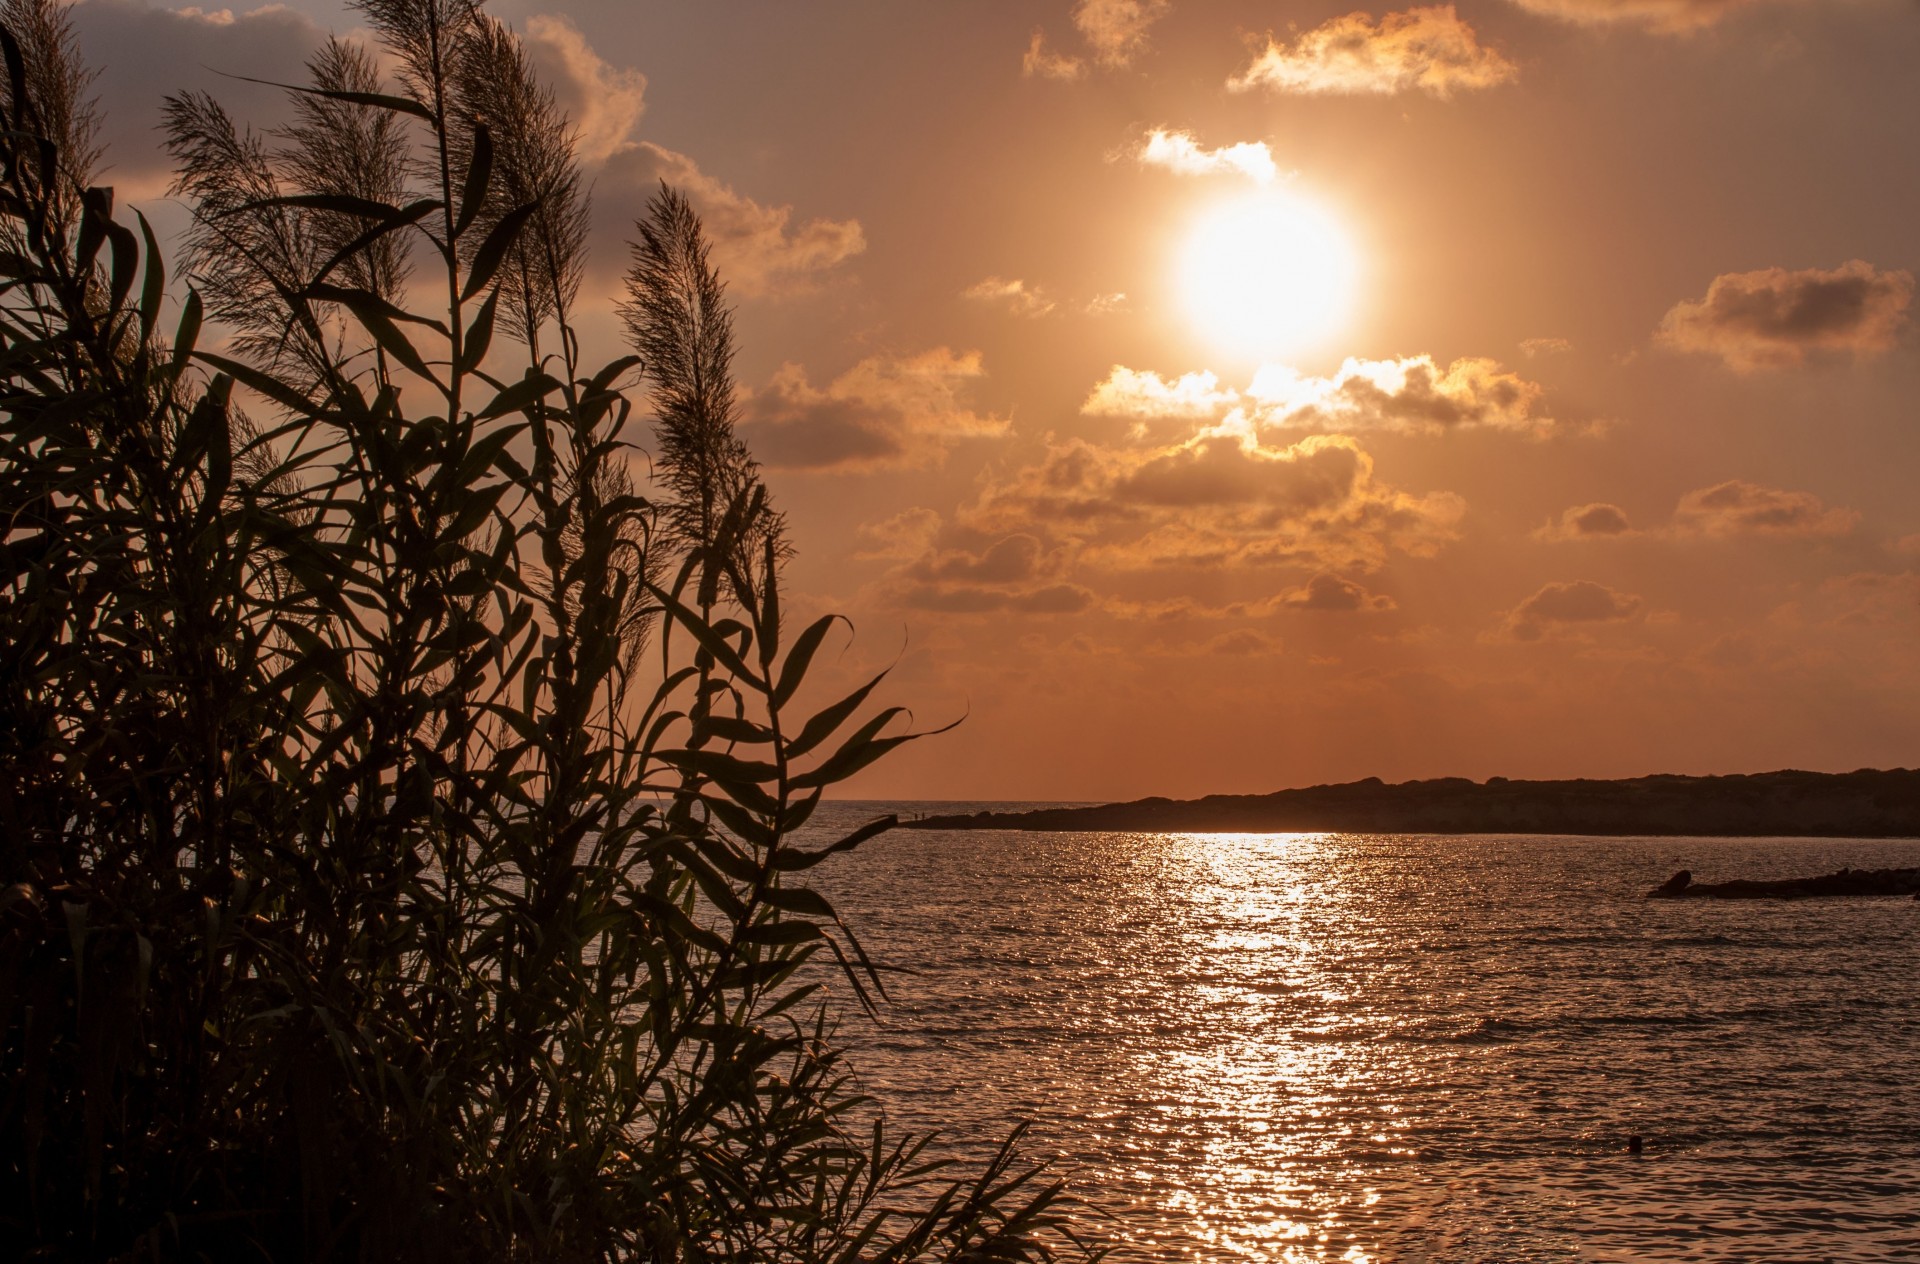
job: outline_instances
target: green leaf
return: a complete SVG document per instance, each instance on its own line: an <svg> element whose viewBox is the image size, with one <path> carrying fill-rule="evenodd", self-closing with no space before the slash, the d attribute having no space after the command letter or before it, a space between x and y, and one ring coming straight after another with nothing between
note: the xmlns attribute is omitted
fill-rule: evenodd
<svg viewBox="0 0 1920 1264"><path fill-rule="evenodd" d="M232 376L238 382L293 412L302 413L310 411L312 407L311 401L276 378L243 362L209 352L194 351L193 358Z"/></svg>
<svg viewBox="0 0 1920 1264"><path fill-rule="evenodd" d="M493 162L493 147L490 131L483 122L474 125L472 154L462 191L458 215L453 231L453 237L456 241L471 224L479 212L487 196Z"/></svg>
<svg viewBox="0 0 1920 1264"><path fill-rule="evenodd" d="M412 225L445 205L440 200L422 199L410 204L362 233L341 247L314 276L310 284L319 284L344 262L360 253L387 234Z"/></svg>
<svg viewBox="0 0 1920 1264"><path fill-rule="evenodd" d="M241 81L279 88L283 90L377 108L413 116L432 124L435 120L433 113L424 105L409 98L373 93L312 88L237 75L227 76Z"/></svg>
<svg viewBox="0 0 1920 1264"><path fill-rule="evenodd" d="M464 374L475 370L485 357L493 335L498 297L498 290L490 294L467 329L457 362L457 370Z"/></svg>
<svg viewBox="0 0 1920 1264"><path fill-rule="evenodd" d="M757 691L764 691L765 685L748 667L725 638L716 632L699 613L689 608L670 592L649 580L646 585L647 589L686 630L728 671Z"/></svg>
<svg viewBox="0 0 1920 1264"><path fill-rule="evenodd" d="M561 388L561 383L550 375L530 369L521 380L501 390L476 416L476 420L486 420L523 410Z"/></svg>
<svg viewBox="0 0 1920 1264"><path fill-rule="evenodd" d="M166 274L164 260L151 226L144 214L136 210L136 214L145 243L146 266L140 310L140 326L143 339L151 337L156 326L164 297Z"/></svg>
<svg viewBox="0 0 1920 1264"><path fill-rule="evenodd" d="M92 268L101 246L106 241L107 227L111 223L113 196L112 190L95 186L85 190L82 196L82 217L75 252L76 269L84 274Z"/></svg>
<svg viewBox="0 0 1920 1264"><path fill-rule="evenodd" d="M388 219L400 213L400 208L381 201L345 194L294 194L259 199L233 208L223 213L227 215L240 214L251 210L283 207L324 211L361 218L380 220Z"/></svg>
<svg viewBox="0 0 1920 1264"><path fill-rule="evenodd" d="M116 314L120 312L136 280L139 258L138 242L131 230L116 222L109 222L105 228L110 247L109 296L108 311Z"/></svg>
<svg viewBox="0 0 1920 1264"><path fill-rule="evenodd" d="M742 942L765 946L787 946L826 938L826 933L818 926L808 921L788 921L782 920L763 924L746 929L741 936Z"/></svg>
<svg viewBox="0 0 1920 1264"><path fill-rule="evenodd" d="M189 289L173 339L172 351L173 359L173 373L177 377L194 350L203 319L203 305L197 289Z"/></svg>
<svg viewBox="0 0 1920 1264"><path fill-rule="evenodd" d="M774 858L773 867L783 873L811 868L833 854L853 850L871 838L897 827L898 816L889 815L862 826L836 842L824 848L809 850L788 847L780 849Z"/></svg>
<svg viewBox="0 0 1920 1264"><path fill-rule="evenodd" d="M450 337L449 331L443 322L411 313L376 294L364 289L315 283L302 292L302 297L310 301L330 302L345 306L364 322L370 314L391 322L404 322L422 325L444 336Z"/></svg>
<svg viewBox="0 0 1920 1264"><path fill-rule="evenodd" d="M817 620L806 628L796 640L784 663L771 699L772 706L777 710L784 707L800 686L812 660L829 630L842 616L828 615Z"/></svg>
<svg viewBox="0 0 1920 1264"><path fill-rule="evenodd" d="M502 216L475 253L469 267L469 275L460 295L463 300L470 298L489 283L517 239L527 220L539 206L537 202L518 207Z"/></svg>
<svg viewBox="0 0 1920 1264"><path fill-rule="evenodd" d="M873 690L888 675L888 671L882 671L860 688L809 718L799 734L787 747L788 758L800 758L832 735L862 705Z"/></svg>
<svg viewBox="0 0 1920 1264"><path fill-rule="evenodd" d="M785 912L806 916L834 919L836 915L832 905L816 891L803 887L772 886L762 891L762 899L773 907Z"/></svg>
<svg viewBox="0 0 1920 1264"><path fill-rule="evenodd" d="M761 761L749 761L715 751L681 749L660 752L658 758L675 767L708 778L721 785L739 783L760 784L777 780L780 772L775 765Z"/></svg>

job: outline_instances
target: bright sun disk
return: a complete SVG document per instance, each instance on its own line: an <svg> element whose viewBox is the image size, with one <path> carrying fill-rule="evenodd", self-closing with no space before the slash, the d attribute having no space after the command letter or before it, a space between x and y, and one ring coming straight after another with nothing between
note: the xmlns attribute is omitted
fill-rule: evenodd
<svg viewBox="0 0 1920 1264"><path fill-rule="evenodd" d="M1179 278L1189 315L1203 335L1225 352L1269 359L1295 353L1323 342L1340 332L1351 315L1357 286L1358 260L1345 230L1323 207L1284 191L1265 191L1212 207L1194 224L1179 262Z"/></svg>

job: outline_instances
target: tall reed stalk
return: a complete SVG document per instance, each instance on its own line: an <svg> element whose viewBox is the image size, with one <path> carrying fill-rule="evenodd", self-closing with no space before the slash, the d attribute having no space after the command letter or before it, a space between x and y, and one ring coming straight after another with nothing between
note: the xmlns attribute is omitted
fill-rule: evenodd
<svg viewBox="0 0 1920 1264"><path fill-rule="evenodd" d="M5 131L0 137L0 1187L0 1242L22 1259L835 1261L1042 1260L1073 1252L1053 1184L1012 1152L958 1181L886 1128L848 1078L810 959L828 953L853 997L868 1001L878 977L806 872L887 828L885 819L817 847L795 842L829 789L906 740L898 708L866 711L876 681L807 714L795 702L832 621L792 629L781 616L779 520L729 422L731 331L691 208L670 189L654 201L637 253L660 252L677 288L633 290L640 356L583 368L573 328L586 212L570 134L510 30L463 0L366 0L360 7L399 83L385 85L366 51L335 42L316 53L286 130L252 134L206 95L171 100L166 135L195 216L177 309L153 232L88 180L92 109L53 0L7 0ZM634 373L652 375L664 479L634 478Z"/></svg>

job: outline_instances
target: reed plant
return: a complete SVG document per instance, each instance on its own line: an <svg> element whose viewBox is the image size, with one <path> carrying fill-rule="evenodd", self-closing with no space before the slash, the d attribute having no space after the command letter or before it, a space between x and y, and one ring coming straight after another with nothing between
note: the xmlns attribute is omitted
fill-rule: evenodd
<svg viewBox="0 0 1920 1264"><path fill-rule="evenodd" d="M1060 1186L1007 1147L980 1171L943 1171L916 1139L893 1139L837 1052L818 957L848 1004L875 1003L880 977L807 873L891 824L801 843L825 792L911 737L898 708L872 709L875 680L823 707L798 706L832 620L790 626L780 604L784 527L732 425L731 326L696 216L665 188L640 223L625 313L638 355L588 367L574 329L587 210L570 132L511 30L465 0L362 0L385 57L339 42L316 52L286 128L257 134L202 94L170 101L165 131L192 219L183 289L171 286L154 232L92 180L94 114L59 0L5 0L0 205L0 1234L10 1258L165 1260L1013 1261L1081 1254L1063 1223ZM642 472L640 390L652 401L654 472Z"/></svg>

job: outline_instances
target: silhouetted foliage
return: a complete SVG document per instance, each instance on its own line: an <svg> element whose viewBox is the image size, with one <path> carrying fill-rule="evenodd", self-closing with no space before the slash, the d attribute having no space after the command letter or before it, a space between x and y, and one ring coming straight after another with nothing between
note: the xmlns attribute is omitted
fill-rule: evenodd
<svg viewBox="0 0 1920 1264"><path fill-rule="evenodd" d="M87 186L88 109L58 11L41 0L9 0L50 26L4 39L8 76L0 167L0 820L0 1238L16 1258L326 1260L1040 1260L1067 1247L1052 1185L1006 1151L967 1181L947 1184L916 1141L893 1141L847 1078L808 959L825 951L861 999L878 979L806 871L888 827L886 819L811 848L795 841L825 791L905 740L896 708L860 716L875 681L806 717L793 704L831 620L793 631L781 620L778 521L729 425L731 335L691 209L665 191L650 221L700 316L679 352L642 336L657 386L670 499L658 505L629 472L632 358L582 371L566 323L580 272L581 206L565 128L509 31L458 0L369 0L362 8L401 79L387 92L364 52L328 44L285 132L251 136L206 96L171 101L167 136L194 214L188 290L175 311L153 233L116 220L110 190ZM446 306L428 315L407 306L437 271ZM527 354L518 376L498 377L503 331ZM485 98L471 74L504 74L512 90ZM203 318L226 325L228 350L204 346Z"/></svg>

